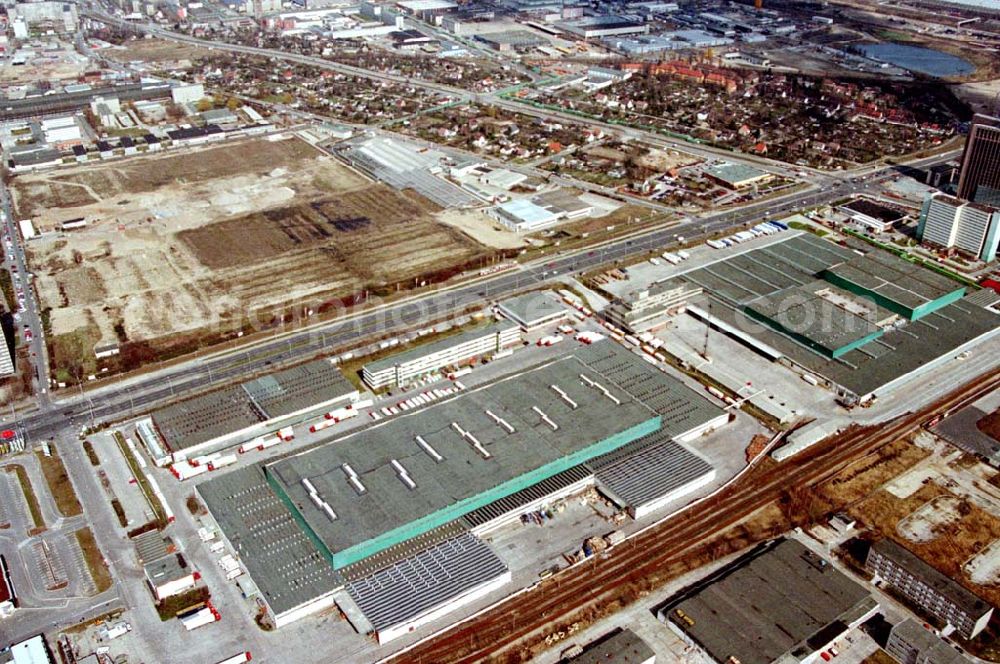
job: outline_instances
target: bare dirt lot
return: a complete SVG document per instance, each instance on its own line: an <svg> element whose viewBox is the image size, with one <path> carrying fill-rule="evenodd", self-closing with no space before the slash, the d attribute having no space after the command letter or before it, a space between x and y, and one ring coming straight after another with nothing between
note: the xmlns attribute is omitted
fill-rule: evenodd
<svg viewBox="0 0 1000 664"><path fill-rule="evenodd" d="M267 320L293 305L312 306L339 297L463 265L486 250L474 239L436 219L441 211L424 198L373 183L297 138L277 141L257 140L15 177L11 184L19 217L31 217L43 235L28 246L43 307L50 308L50 355L61 381L94 372L93 345L99 342L173 341L184 332L215 330ZM88 225L80 230L59 231L62 222L83 217Z"/></svg>
<svg viewBox="0 0 1000 664"><path fill-rule="evenodd" d="M212 51L206 48L194 45L159 39L137 39L124 42L120 48L110 49L101 54L120 62L141 61L152 63L174 62L184 60L190 61L211 55Z"/></svg>

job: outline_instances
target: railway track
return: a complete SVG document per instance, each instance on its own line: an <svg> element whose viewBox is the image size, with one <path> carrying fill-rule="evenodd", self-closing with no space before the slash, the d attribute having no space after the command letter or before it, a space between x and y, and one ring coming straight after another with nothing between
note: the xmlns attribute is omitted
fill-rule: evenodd
<svg viewBox="0 0 1000 664"><path fill-rule="evenodd" d="M607 559L570 568L544 582L537 588L453 628L394 657L391 663L440 664L462 664L481 661L569 618L578 610L606 599L627 584L646 578L656 569L681 562L696 548L702 546L759 509L777 500L788 489L815 486L832 477L854 462L909 433L931 418L957 408L1000 386L1000 376L983 376L922 409L876 426L855 427L805 450L788 462L754 470L712 498L613 549Z"/></svg>

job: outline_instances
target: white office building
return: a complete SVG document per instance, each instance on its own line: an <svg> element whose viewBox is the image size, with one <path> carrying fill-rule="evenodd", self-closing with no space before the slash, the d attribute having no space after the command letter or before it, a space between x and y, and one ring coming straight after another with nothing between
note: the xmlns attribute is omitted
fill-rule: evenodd
<svg viewBox="0 0 1000 664"><path fill-rule="evenodd" d="M443 339L439 341L368 363L362 369L363 380L373 389L397 385L405 385L418 378L452 365L459 364L480 357L489 356L520 342L520 326L510 321L504 321L482 329L473 330Z"/></svg>
<svg viewBox="0 0 1000 664"><path fill-rule="evenodd" d="M929 196L925 199L918 227L918 237L925 242L947 248L953 247L987 262L994 260L1000 243L1000 210L980 204L964 201L945 195L938 194Z"/></svg>

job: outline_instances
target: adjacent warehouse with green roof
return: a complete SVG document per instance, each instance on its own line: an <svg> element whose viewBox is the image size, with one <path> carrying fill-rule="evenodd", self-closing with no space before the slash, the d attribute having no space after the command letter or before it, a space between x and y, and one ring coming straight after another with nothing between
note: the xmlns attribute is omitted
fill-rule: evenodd
<svg viewBox="0 0 1000 664"><path fill-rule="evenodd" d="M857 295L870 298L880 306L892 311L909 320L916 320L936 311L962 298L966 288L944 276L915 264L904 261L886 252L872 251L862 256L824 270L820 277L831 283Z"/></svg>

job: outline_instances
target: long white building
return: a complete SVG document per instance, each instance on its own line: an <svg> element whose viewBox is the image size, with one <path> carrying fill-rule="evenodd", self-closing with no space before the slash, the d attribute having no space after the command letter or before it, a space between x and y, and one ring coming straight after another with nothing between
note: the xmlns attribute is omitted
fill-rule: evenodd
<svg viewBox="0 0 1000 664"><path fill-rule="evenodd" d="M404 385L420 377L454 364L461 363L477 357L488 356L520 342L520 327L513 322L505 321L490 326L449 337L433 343L368 363L362 369L363 380L373 389L396 385Z"/></svg>

